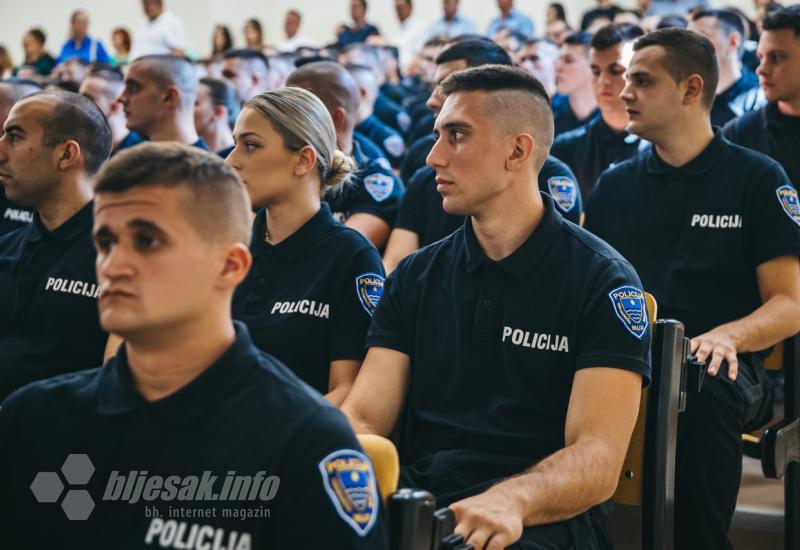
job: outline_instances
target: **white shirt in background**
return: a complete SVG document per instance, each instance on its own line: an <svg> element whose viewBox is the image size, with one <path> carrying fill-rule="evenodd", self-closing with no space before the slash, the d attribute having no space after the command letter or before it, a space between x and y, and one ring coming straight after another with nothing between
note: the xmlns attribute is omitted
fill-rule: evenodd
<svg viewBox="0 0 800 550"><path fill-rule="evenodd" d="M133 60L144 55L163 54L170 54L174 49L181 50L186 50L185 27L181 20L173 13L164 10L156 19L145 21L136 31L133 36L129 60Z"/></svg>
<svg viewBox="0 0 800 550"><path fill-rule="evenodd" d="M399 58L401 69L405 70L411 62L413 58L423 47L427 37L428 24L412 13L405 21L399 23L400 29L392 38L391 44L397 46L399 50Z"/></svg>
<svg viewBox="0 0 800 550"><path fill-rule="evenodd" d="M313 41L297 33L294 37L285 39L284 41L277 44L276 49L280 52L293 52L302 47L309 47L313 48L316 47Z"/></svg>

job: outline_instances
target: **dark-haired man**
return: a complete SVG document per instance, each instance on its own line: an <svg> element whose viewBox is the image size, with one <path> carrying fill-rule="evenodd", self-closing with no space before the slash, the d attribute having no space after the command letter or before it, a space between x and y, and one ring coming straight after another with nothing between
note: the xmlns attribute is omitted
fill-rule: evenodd
<svg viewBox="0 0 800 550"><path fill-rule="evenodd" d="M533 38L524 42L517 53L516 60L516 64L523 70L540 81L543 85L551 98L556 94L555 69L555 64L559 54L558 46L546 38Z"/></svg>
<svg viewBox="0 0 800 550"><path fill-rule="evenodd" d="M738 14L729 10L702 9L693 13L688 29L701 34L710 40L714 46L719 66L719 81L717 85L716 97L711 112L711 121L714 126L722 126L732 119L759 108L764 105L765 99L758 85L758 79L754 73L742 65L741 56L743 50L744 32L742 20Z"/></svg>
<svg viewBox="0 0 800 550"><path fill-rule="evenodd" d="M199 135L208 146L210 150L217 152L222 158L226 158L234 148L234 142L232 128L240 111L240 104L235 92L227 81L211 78L203 78L199 81L197 97L194 110L195 126Z"/></svg>
<svg viewBox="0 0 800 550"><path fill-rule="evenodd" d="M268 58L260 51L253 49L237 49L224 52L222 75L235 89L241 102L245 102L263 91L267 91L272 87L270 82L271 76Z"/></svg>
<svg viewBox="0 0 800 550"><path fill-rule="evenodd" d="M585 201L600 174L610 166L634 155L638 152L641 141L637 136L629 134L625 131L629 121L625 106L619 97L624 85L624 75L633 52L633 41L644 33L639 27L627 24L603 26L592 38L590 45L590 65L593 76L592 83L595 98L601 114L585 125L558 136L553 145L552 154L567 164L577 177L582 196Z"/></svg>
<svg viewBox="0 0 800 550"><path fill-rule="evenodd" d="M766 154L779 162L787 173L793 184L800 185L800 8L793 6L773 12L764 19L762 32L757 50L760 61L757 71L764 93L769 102L767 106L737 118L726 125L723 133L731 141Z"/></svg>
<svg viewBox="0 0 800 550"><path fill-rule="evenodd" d="M80 86L79 93L91 99L101 110L106 117L112 132L112 155L118 150L124 149L145 141L137 132L128 129L125 115L122 104L117 100L124 89L124 76L119 69L106 65L96 64L90 67L89 73Z"/></svg>
<svg viewBox="0 0 800 550"><path fill-rule="evenodd" d="M556 65L556 83L558 95L554 98L553 103L555 122L555 135L580 127L599 115L599 111L592 88L592 72L589 60L589 47L591 35L585 32L570 34L564 41Z"/></svg>
<svg viewBox="0 0 800 550"><path fill-rule="evenodd" d="M384 550L387 546L373 468L341 414L294 376L285 366L253 345L245 325L231 321L232 293L250 269L250 201L241 180L218 156L176 143L146 143L116 155L97 177L93 232L102 327L126 339L116 356L102 367L34 383L14 393L0 407L0 446L10 451L0 456L4 545L14 548L219 548L255 550L309 548ZM60 505L37 489L42 472L57 472L62 470L73 486Z"/></svg>
<svg viewBox="0 0 800 550"><path fill-rule="evenodd" d="M365 42L367 38L373 35L381 34L377 27L371 24L366 21L368 6L367 0L351 0L350 5L350 13L353 23L351 26L344 25L337 31L337 38L336 47L341 48L354 43Z"/></svg>
<svg viewBox="0 0 800 550"><path fill-rule="evenodd" d="M404 485L426 488L456 513L456 532L475 548L502 549L519 541L519 548L609 548L601 516L592 509L613 493L637 412L642 383L649 379L649 333L643 293L633 268L611 248L574 224L564 222L551 197L540 192L535 182L554 136L549 96L537 80L511 67L485 66L454 73L441 84L446 99L435 124L439 138L427 161L436 171L437 189L449 214L467 216L464 226L451 235L403 260L388 280L367 338L368 354L343 409L358 432L390 433L405 406L401 478ZM614 311L624 301L637 320L630 323Z"/></svg>
<svg viewBox="0 0 800 550"><path fill-rule="evenodd" d="M9 114L0 143L0 181L9 200L35 211L34 222L0 237L0 399L29 382L101 364L106 337L98 322L96 301L99 291L94 272L95 255L91 242L92 207L92 178L109 155L111 148L111 132L101 111L91 100L75 93L47 91L35 93L18 101Z"/></svg>
<svg viewBox="0 0 800 550"><path fill-rule="evenodd" d="M306 64L300 67L287 78L287 85L303 88L317 95L327 108L332 118L337 135L337 145L340 150L353 156L359 166L356 181L339 192L325 197L334 214L341 222L358 231L367 238L380 250L384 247L394 224L397 209L404 190L403 183L381 162L367 158L353 137L359 110L359 90L355 81L345 68L334 62L321 61Z"/></svg>
<svg viewBox="0 0 800 550"><path fill-rule="evenodd" d="M0 137L2 133L2 128L13 105L23 97L42 89L36 82L21 79L14 78L0 82ZM33 219L33 211L22 207L6 199L4 188L0 185L0 236L13 230L30 223Z"/></svg>
<svg viewBox="0 0 800 550"><path fill-rule="evenodd" d="M800 330L800 215L797 192L780 166L768 157L728 142L711 125L710 112L717 87L718 69L713 44L699 34L681 29L663 29L637 39L621 97L630 115L629 131L651 142L654 146L602 174L587 204L586 228L608 242L635 266L647 290L657 298L661 315L682 321L691 340L691 352L708 365L701 393L689 395L686 410L679 419L675 493L675 549L730 549L727 535L737 498L742 466L742 434L759 426L772 416L771 401L760 352Z"/></svg>
<svg viewBox="0 0 800 550"><path fill-rule="evenodd" d="M118 100L123 107L129 129L136 132L150 141L175 141L207 150L207 146L198 135L194 125L194 106L197 92L198 80L191 64L186 58L171 55L147 55L139 58L130 64L125 78L123 91Z"/></svg>

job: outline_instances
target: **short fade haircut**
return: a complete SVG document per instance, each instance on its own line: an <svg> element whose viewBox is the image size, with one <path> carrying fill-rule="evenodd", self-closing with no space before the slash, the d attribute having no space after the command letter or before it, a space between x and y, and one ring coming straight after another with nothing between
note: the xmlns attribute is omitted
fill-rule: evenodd
<svg viewBox="0 0 800 550"><path fill-rule="evenodd" d="M693 74L697 74L702 78L704 87L702 94L702 103L709 110L714 102L719 76L719 68L713 44L704 36L684 29L672 28L658 30L643 36L634 43L634 51L639 51L648 47L657 46L664 49L664 54L661 60L662 66L672 77L676 83L680 83Z"/></svg>
<svg viewBox="0 0 800 550"><path fill-rule="evenodd" d="M714 18L718 23L721 29L726 37L735 32L744 38L745 34L744 26L740 17L736 12L726 9L700 9L692 13L691 21L697 21L704 18Z"/></svg>
<svg viewBox="0 0 800 550"><path fill-rule="evenodd" d="M800 37L800 6L795 5L793 6L780 8L768 14L764 19L761 28L765 31L781 30L786 29L792 30L796 37Z"/></svg>
<svg viewBox="0 0 800 550"><path fill-rule="evenodd" d="M209 88L211 102L215 106L223 106L227 108L228 114L228 122L229 126L233 127L240 111L240 103L235 90L232 86L225 81L208 77L200 79L199 83Z"/></svg>
<svg viewBox="0 0 800 550"><path fill-rule="evenodd" d="M49 109L44 110L37 121L43 130L42 145L51 148L71 140L78 143L84 162L84 169L87 174L94 175L109 157L112 146L112 135L107 120L97 105L90 99L79 94L62 90L50 89L30 94L20 101L39 101L49 104Z"/></svg>
<svg viewBox="0 0 800 550"><path fill-rule="evenodd" d="M181 93L181 104L183 108L193 107L196 98L198 79L192 64L187 58L170 54L155 54L137 57L131 64L146 64L145 71L152 80L162 87L176 86Z"/></svg>
<svg viewBox="0 0 800 550"><path fill-rule="evenodd" d="M440 85L442 95L446 97L459 92L486 92L493 95L511 94L511 96L492 103L491 109L492 117L508 128L523 126L525 131L533 136L536 144L535 164L537 171L541 169L548 155L554 136L554 126L553 113L549 96L543 86L537 79L518 69L503 65L484 65L456 72L447 77Z"/></svg>
<svg viewBox="0 0 800 550"><path fill-rule="evenodd" d="M186 216L202 236L210 241L232 238L241 243L249 246L251 235L251 205L247 191L237 173L217 155L203 151L195 147L172 142L147 142L122 151L104 165L96 180L95 193L123 193L132 189L147 186L182 187L189 191L191 198L190 203L185 205Z"/></svg>
<svg viewBox="0 0 800 550"><path fill-rule="evenodd" d="M466 62L467 67L475 67L483 65L504 65L509 66L513 65L513 61L507 52L502 48L493 42L487 39L478 39L459 42L446 49L438 55L435 61L437 65L441 65L445 63L462 60Z"/></svg>
<svg viewBox="0 0 800 550"><path fill-rule="evenodd" d="M593 36L590 42L590 48L599 51L605 51L615 46L635 40L644 35L644 31L639 26L627 23L613 24L605 26L598 30Z"/></svg>
<svg viewBox="0 0 800 550"><path fill-rule="evenodd" d="M567 36L564 41L562 45L578 45L583 47L586 51L588 53L592 36L589 32L576 32Z"/></svg>

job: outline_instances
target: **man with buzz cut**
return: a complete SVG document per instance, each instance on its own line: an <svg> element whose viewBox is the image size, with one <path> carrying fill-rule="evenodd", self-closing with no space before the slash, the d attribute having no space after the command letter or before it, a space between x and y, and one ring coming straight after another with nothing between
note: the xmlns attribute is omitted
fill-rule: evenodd
<svg viewBox="0 0 800 550"><path fill-rule="evenodd" d="M251 205L243 182L217 155L176 143L146 143L118 154L101 169L95 188L93 241L97 254L100 323L106 329L125 338L121 349L102 368L81 371L28 385L7 398L0 409L0 448L14 450L0 455L4 548L208 548L289 550L299 548L330 548L340 550L384 550L388 547L373 468L342 414L292 374L281 362L255 348L245 325L231 320L232 295L250 268ZM55 477L60 470L70 486L63 499L42 487L40 471Z"/></svg>
<svg viewBox="0 0 800 550"><path fill-rule="evenodd" d="M101 111L90 99L75 93L60 91L45 91L32 94L18 101L10 111L0 138L0 182L8 199L34 212L32 222L0 237L0 400L29 382L101 364L107 336L98 323L97 298L99 291L94 272L95 255L91 242L92 208L92 182L95 174L109 155L111 148L111 131Z"/></svg>
<svg viewBox="0 0 800 550"><path fill-rule="evenodd" d="M772 417L771 394L762 361L771 346L800 331L800 215L797 191L779 164L764 155L728 142L711 124L710 116L719 74L713 44L700 34L681 29L661 29L637 39L621 96L630 117L628 131L652 143L652 147L602 173L587 203L586 228L618 250L638 270L647 291L655 295L661 316L681 321L691 342L691 353L708 366L701 392L690 394L678 427L675 499L675 547L682 550L731 548L727 535L736 504L742 468L742 434L757 428Z"/></svg>
<svg viewBox="0 0 800 550"><path fill-rule="evenodd" d="M731 121L724 127L724 135L733 142L768 155L780 163L794 185L800 185L800 6L791 6L771 12L764 20L757 51L760 61L757 71L768 105Z"/></svg>
<svg viewBox="0 0 800 550"><path fill-rule="evenodd" d="M644 295L634 269L608 245L562 217L553 199L535 184L554 136L550 99L541 84L524 72L503 66L484 66L456 72L442 82L441 91L446 98L434 125L439 137L428 158L446 213L466 217L463 226L447 237L405 258L388 278L367 338L368 355L342 408L356 431L389 435L401 419L401 485L427 489L455 512L456 532L475 548L497 550L511 546L526 549L553 548L607 549L611 547L599 505L613 494L638 411L641 387L649 381L649 330Z"/></svg>
<svg viewBox="0 0 800 550"><path fill-rule="evenodd" d="M129 67L124 80L124 88L118 100L123 107L127 122L127 127L150 141L174 141L207 150L205 142L198 136L194 122L194 106L197 94L198 80L191 63L185 58L168 54L163 55L149 55L138 58ZM115 149L119 151L126 144L121 144Z"/></svg>

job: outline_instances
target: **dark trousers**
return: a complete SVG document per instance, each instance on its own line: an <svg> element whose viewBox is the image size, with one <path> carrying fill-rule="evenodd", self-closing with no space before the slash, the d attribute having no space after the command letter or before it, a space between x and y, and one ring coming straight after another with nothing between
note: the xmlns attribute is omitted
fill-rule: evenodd
<svg viewBox="0 0 800 550"><path fill-rule="evenodd" d="M701 392L688 396L686 411L679 418L676 469L675 506L675 550L724 550L733 548L727 536L735 508L741 479L742 459L742 435L746 423L758 422L765 410L771 408L770 390L759 359L749 355L740 358L739 365L740 373L735 384L726 379L726 372L721 372L714 378L706 376Z"/></svg>

